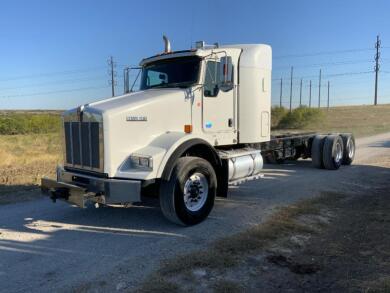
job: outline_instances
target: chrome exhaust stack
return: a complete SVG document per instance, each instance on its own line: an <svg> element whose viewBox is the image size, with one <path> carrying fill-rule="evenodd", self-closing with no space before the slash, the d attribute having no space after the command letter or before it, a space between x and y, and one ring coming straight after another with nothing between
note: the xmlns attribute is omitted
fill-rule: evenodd
<svg viewBox="0 0 390 293"><path fill-rule="evenodd" d="M169 40L167 36L165 35L163 35L164 45L164 53L169 53L173 52L171 50L171 45Z"/></svg>

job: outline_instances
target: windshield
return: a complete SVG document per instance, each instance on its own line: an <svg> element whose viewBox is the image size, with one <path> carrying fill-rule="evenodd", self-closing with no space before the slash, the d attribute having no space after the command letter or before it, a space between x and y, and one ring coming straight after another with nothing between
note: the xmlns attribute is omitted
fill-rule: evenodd
<svg viewBox="0 0 390 293"><path fill-rule="evenodd" d="M188 87L198 82L200 63L200 58L196 56L192 56L190 57L185 57L175 58L153 62L143 67L141 79L140 89L144 90L152 88Z"/></svg>

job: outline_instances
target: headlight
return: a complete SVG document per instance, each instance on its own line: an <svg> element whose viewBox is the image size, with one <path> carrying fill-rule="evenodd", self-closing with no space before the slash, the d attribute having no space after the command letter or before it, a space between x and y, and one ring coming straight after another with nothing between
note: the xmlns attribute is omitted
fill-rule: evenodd
<svg viewBox="0 0 390 293"><path fill-rule="evenodd" d="M131 155L130 158L131 164L133 168L140 168L153 169L153 161L152 157L148 156L136 155Z"/></svg>

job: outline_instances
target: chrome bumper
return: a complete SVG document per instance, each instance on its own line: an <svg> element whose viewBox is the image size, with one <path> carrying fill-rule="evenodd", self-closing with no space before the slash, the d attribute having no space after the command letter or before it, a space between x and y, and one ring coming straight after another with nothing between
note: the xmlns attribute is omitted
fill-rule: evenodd
<svg viewBox="0 0 390 293"><path fill-rule="evenodd" d="M105 204L119 204L139 202L141 201L141 181L134 180L103 178L81 174L80 173L67 171L61 168L57 168L57 180L46 178L42 178L41 183L41 189L43 193L49 195L54 202L57 199L64 200L81 207L85 207L85 203L89 201Z"/></svg>

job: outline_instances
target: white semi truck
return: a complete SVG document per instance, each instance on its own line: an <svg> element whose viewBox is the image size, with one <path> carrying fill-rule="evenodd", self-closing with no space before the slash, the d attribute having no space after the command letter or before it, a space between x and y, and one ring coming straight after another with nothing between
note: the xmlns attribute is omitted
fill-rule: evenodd
<svg viewBox="0 0 390 293"><path fill-rule="evenodd" d="M42 178L42 190L54 200L62 199L82 207L88 202L104 205L141 203L150 190L156 190L159 197L161 209L167 219L181 225L194 225L205 219L212 210L216 196L226 197L229 185L260 178L264 159L278 162L287 159L312 158L314 167L337 170L341 164L348 165L354 160L355 144L352 134L330 134L322 135L311 133L271 136L271 84L272 52L270 46L259 44L217 46L206 46L203 41L197 43L196 49L171 52L169 41L165 38L165 52L141 60L140 90L78 107L63 113L64 165L58 166L56 180Z"/></svg>

